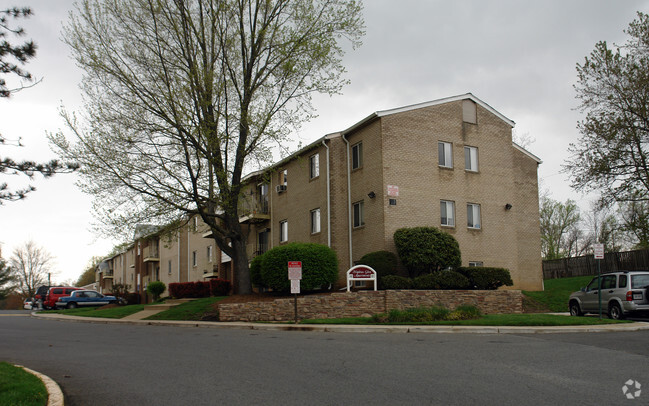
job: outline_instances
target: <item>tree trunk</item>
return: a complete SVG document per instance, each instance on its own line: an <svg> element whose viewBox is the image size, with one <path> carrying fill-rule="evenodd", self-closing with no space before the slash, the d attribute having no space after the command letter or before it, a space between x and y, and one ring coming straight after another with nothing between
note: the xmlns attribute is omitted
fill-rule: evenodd
<svg viewBox="0 0 649 406"><path fill-rule="evenodd" d="M237 239L232 241L233 257L232 255L233 267L233 286L235 294L251 294L252 291L245 240L243 239Z"/></svg>

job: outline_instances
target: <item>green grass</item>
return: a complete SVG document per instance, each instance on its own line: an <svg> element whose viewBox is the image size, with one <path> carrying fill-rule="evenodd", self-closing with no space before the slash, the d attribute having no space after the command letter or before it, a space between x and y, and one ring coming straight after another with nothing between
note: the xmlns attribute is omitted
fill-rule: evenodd
<svg viewBox="0 0 649 406"><path fill-rule="evenodd" d="M217 311L211 306L215 303L225 298L225 297L211 297L198 299L175 306L168 310L150 316L145 320L202 320L206 317L213 321Z"/></svg>
<svg viewBox="0 0 649 406"><path fill-rule="evenodd" d="M554 279L548 279L544 281L545 291L524 291L523 293L530 298L546 307L549 311L556 312L568 312L568 301L570 294L587 285L592 280L593 276L578 277Z"/></svg>
<svg viewBox="0 0 649 406"><path fill-rule="evenodd" d="M43 406L47 404L48 396L46 388L40 379L32 374L27 372L21 368L16 367L6 362L0 362L0 406Z"/></svg>
<svg viewBox="0 0 649 406"><path fill-rule="evenodd" d="M145 305L135 305L121 306L109 308L95 308L97 307L56 310L43 311L42 313L55 313L73 316L108 318L119 319L138 312L144 310Z"/></svg>
<svg viewBox="0 0 649 406"><path fill-rule="evenodd" d="M377 325L448 325L471 326L564 326L587 325L596 325L621 323L628 323L628 321L619 321L589 317L575 317L544 314L496 314L482 316L481 318L468 320L443 321L427 322L395 323L374 323L371 318L362 318L322 319L310 319L301 321L301 324L355 324L368 325L372 324Z"/></svg>

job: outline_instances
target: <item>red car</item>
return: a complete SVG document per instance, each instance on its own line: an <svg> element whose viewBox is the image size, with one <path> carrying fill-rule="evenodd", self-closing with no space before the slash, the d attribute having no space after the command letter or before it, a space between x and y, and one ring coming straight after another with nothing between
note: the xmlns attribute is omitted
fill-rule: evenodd
<svg viewBox="0 0 649 406"><path fill-rule="evenodd" d="M69 296L72 292L81 289L74 287L51 287L48 292L43 302L43 309L56 309L56 302L62 297Z"/></svg>

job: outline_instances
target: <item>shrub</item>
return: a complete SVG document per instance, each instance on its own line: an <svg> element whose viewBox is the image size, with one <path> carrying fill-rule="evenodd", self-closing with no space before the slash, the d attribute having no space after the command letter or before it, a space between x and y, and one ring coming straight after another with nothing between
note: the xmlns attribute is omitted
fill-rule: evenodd
<svg viewBox="0 0 649 406"><path fill-rule="evenodd" d="M226 296L230 292L231 286L231 282L223 279L210 279L209 283L210 285L210 292L212 296Z"/></svg>
<svg viewBox="0 0 649 406"><path fill-rule="evenodd" d="M288 261L302 261L302 270L301 291L308 291L323 287L327 287L335 282L338 276L338 262L335 252L325 245L306 243L292 243L276 247L264 253L261 263L261 279L264 286L280 292L289 292L291 283L288 279Z"/></svg>
<svg viewBox="0 0 649 406"><path fill-rule="evenodd" d="M513 282L511 278L509 270L503 268L481 267L460 267L456 270L467 277L474 289L481 290L495 290L504 285L507 286L512 286Z"/></svg>
<svg viewBox="0 0 649 406"><path fill-rule="evenodd" d="M122 297L126 300L126 305L140 304L141 302L141 298L139 294L137 293L126 293L126 295Z"/></svg>
<svg viewBox="0 0 649 406"><path fill-rule="evenodd" d="M430 273L422 275L417 277L412 280L412 286L414 289L429 290L436 289L440 289L434 274Z"/></svg>
<svg viewBox="0 0 649 406"><path fill-rule="evenodd" d="M416 227L414 228L402 228L395 231L394 236L395 243L399 257L408 270L411 277L417 276L424 273L429 273L448 268L455 268L460 266L461 262L461 255L458 242L453 236L434 227Z"/></svg>
<svg viewBox="0 0 649 406"><path fill-rule="evenodd" d="M184 283L170 283L169 287L170 295L175 298L195 298L210 297L210 282L186 282Z"/></svg>
<svg viewBox="0 0 649 406"><path fill-rule="evenodd" d="M388 322L421 322L445 320L451 311L441 306L434 306L436 307L424 308L413 308L402 310L398 310L394 309L388 312Z"/></svg>
<svg viewBox="0 0 649 406"><path fill-rule="evenodd" d="M376 271L378 278L395 274L397 269L397 258L394 253L387 251L376 251L364 255L357 263L358 264L368 265Z"/></svg>
<svg viewBox="0 0 649 406"><path fill-rule="evenodd" d="M436 272L433 273L421 275L413 280L413 289L439 289L443 290L464 289L470 288L470 280L463 275L457 272L448 270Z"/></svg>
<svg viewBox="0 0 649 406"><path fill-rule="evenodd" d="M470 305L462 305L459 306L447 316L446 320L467 320L480 318L482 315L480 311L476 306Z"/></svg>
<svg viewBox="0 0 649 406"><path fill-rule="evenodd" d="M162 293L166 290L166 286L163 282L159 281L153 281L148 284L146 289L148 293L152 295L154 301L157 301Z"/></svg>
<svg viewBox="0 0 649 406"><path fill-rule="evenodd" d="M261 275L261 267L263 256L263 254L257 256L253 258L249 266L250 275L251 283L255 286L259 287L264 286L263 281Z"/></svg>
<svg viewBox="0 0 649 406"><path fill-rule="evenodd" d="M121 298L127 301L128 299L127 297L130 286L129 285L117 283L112 286L112 290L111 295L112 295L119 299ZM122 302L118 300L118 303L124 303Z"/></svg>
<svg viewBox="0 0 649 406"><path fill-rule="evenodd" d="M379 279L379 287L384 290L403 289L408 289L412 288L412 279L404 277L395 275L389 275L383 277Z"/></svg>

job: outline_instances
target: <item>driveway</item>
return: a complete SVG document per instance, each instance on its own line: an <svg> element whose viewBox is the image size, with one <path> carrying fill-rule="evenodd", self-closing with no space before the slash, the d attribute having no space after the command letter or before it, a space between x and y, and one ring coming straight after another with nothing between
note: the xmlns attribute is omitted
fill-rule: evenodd
<svg viewBox="0 0 649 406"><path fill-rule="evenodd" d="M508 335L454 334L374 334L262 331L80 323L46 320L16 316L0 316L0 359L23 365L48 375L59 383L66 397L66 405L240 405L258 404L295 405L385 404L484 405L629 404L621 390L629 378L649 386L648 351L649 332L581 334ZM645 405L649 395L648 390L639 398Z"/></svg>

